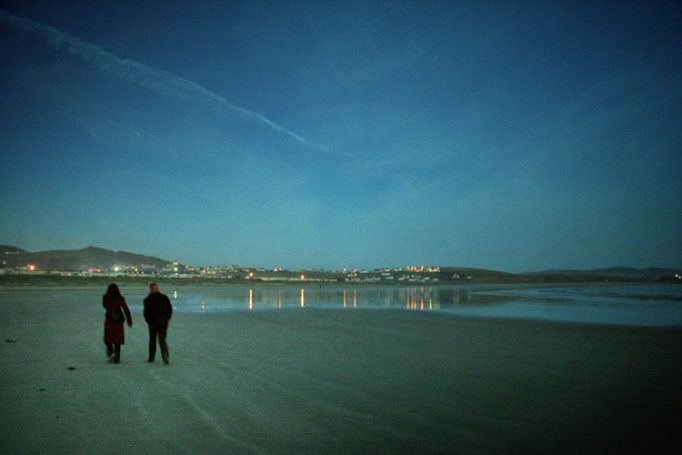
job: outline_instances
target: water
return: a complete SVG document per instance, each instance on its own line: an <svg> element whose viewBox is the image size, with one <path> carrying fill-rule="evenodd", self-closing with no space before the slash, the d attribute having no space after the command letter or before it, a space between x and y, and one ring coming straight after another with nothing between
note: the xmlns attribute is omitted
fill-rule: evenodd
<svg viewBox="0 0 682 455"><path fill-rule="evenodd" d="M630 284L628 285L608 285L553 287L519 290L510 290L490 292L491 295L503 296L512 299L503 305L495 305L485 308L478 308L473 312L481 316L513 317L577 322L643 326L682 327L682 286L673 284Z"/></svg>
<svg viewBox="0 0 682 455"><path fill-rule="evenodd" d="M363 308L384 308L451 313L465 316L523 318L593 323L646 326L682 326L682 285L631 284L627 285L588 285L553 287L521 287L502 289L496 286L374 287L331 287L309 286L300 288L288 286L209 286L187 285L164 290L172 300L177 312L208 313L232 311L252 311L315 308L343 309L348 310Z"/></svg>
<svg viewBox="0 0 682 455"><path fill-rule="evenodd" d="M210 314L238 311L300 311L310 307L350 311L361 309L399 309L407 311L423 311L479 317L516 318L642 326L682 327L682 285L670 284L631 284L544 286L497 286L491 285L412 287L343 287L310 285L303 287L258 284L252 287L237 285L200 285L196 284L176 285L166 284L161 290L171 298L176 313ZM21 311L43 312L69 308L74 304L92 302L87 307L95 313L101 312L101 296L106 288L88 286L69 288L52 287L15 289L0 286L0 316L11 317L12 312ZM142 301L147 294L147 286L123 285L122 291L134 315L142 314Z"/></svg>

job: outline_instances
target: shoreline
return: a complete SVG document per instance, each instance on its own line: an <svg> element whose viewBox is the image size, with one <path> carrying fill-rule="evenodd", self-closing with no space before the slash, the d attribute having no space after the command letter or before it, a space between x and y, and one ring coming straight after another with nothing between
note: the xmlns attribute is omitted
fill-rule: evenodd
<svg viewBox="0 0 682 455"><path fill-rule="evenodd" d="M632 326L682 327L681 296L674 285L657 283L609 284L571 283L506 285L502 284L485 284L418 286L389 286L377 285L355 286L280 285L271 283L255 286L251 284L225 284L176 283L159 281L162 291L169 295L176 311L187 313L221 314L226 313L274 311L297 308L351 311L365 309L429 312L476 318L497 318L505 320L537 320ZM39 299L71 295L77 300L95 302L100 301L105 283L88 281L75 285L19 285L0 283L0 298L9 299L39 293ZM139 306L148 292L147 283L118 283L129 305ZM573 288L587 290L574 292ZM608 286L616 286L612 292Z"/></svg>
<svg viewBox="0 0 682 455"><path fill-rule="evenodd" d="M682 285L680 281L629 279L609 279L598 277L581 279L559 278L551 280L531 279L521 281L487 280L458 280L434 282L385 282L321 281L309 280L295 281L255 280L241 279L186 278L155 276L126 276L106 277L102 276L82 277L51 275L22 275L6 274L0 276L0 288L16 288L33 287L40 288L71 286L75 288L95 286L105 286L112 282L122 286L131 285L131 286L146 285L153 282L170 286L201 286L214 287L218 286L233 287L245 286L266 288L275 287L297 288L306 287L332 288L336 287L357 288L383 288L434 287L478 288L492 290L498 290L592 285L596 286L653 284L670 285Z"/></svg>
<svg viewBox="0 0 682 455"><path fill-rule="evenodd" d="M640 279L596 276L571 276L517 275L512 279L505 279L488 277L476 279L445 280L434 282L403 282L389 281L383 282L304 279L305 280L268 280L236 278L215 278L158 276L154 275L142 276L65 276L54 274L45 273L41 274L0 274L0 286L35 286L72 285L76 286L105 285L112 282L124 284L147 284L151 282L166 283L175 285L250 286L267 287L271 286L294 287L306 286L325 287L345 286L350 287L425 287L454 286L467 287L478 286L509 287L513 288L526 286L537 287L548 287L570 285L653 284L682 284L681 280Z"/></svg>

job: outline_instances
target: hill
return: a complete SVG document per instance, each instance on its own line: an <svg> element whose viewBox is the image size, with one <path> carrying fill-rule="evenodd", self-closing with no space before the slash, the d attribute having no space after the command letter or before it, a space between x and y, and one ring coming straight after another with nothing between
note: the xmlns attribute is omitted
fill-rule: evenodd
<svg viewBox="0 0 682 455"><path fill-rule="evenodd" d="M463 267L445 266L436 271L404 269L388 272L384 269L345 273L329 271L274 271L258 270L257 280L276 281L290 281L304 274L308 280L329 281L352 281L378 283L406 283L419 282L462 283L466 282L508 284L516 283L589 282L618 281L679 280L682 270L659 268L638 269L622 267L588 270L547 270L538 272L518 273ZM169 275L196 278L203 276L197 269L181 265L172 269L168 267L169 260L122 251L114 251L92 246L77 250L56 250L37 252L30 252L14 246L0 245L0 272L15 270L19 271L42 272L56 271L63 272L91 272L131 274L148 274L165 273ZM218 267L208 271L208 278L249 279L246 274L252 269L235 270Z"/></svg>
<svg viewBox="0 0 682 455"><path fill-rule="evenodd" d="M14 254L26 252L25 250L12 246L4 245L0 245L0 255L5 256L3 255L10 254Z"/></svg>
<svg viewBox="0 0 682 455"><path fill-rule="evenodd" d="M29 252L16 247L1 245L0 251L3 268L23 268L33 265L39 270L79 271L96 270L108 271L113 270L142 269L155 270L160 269L167 265L170 261L155 257L141 255L122 251L118 252L90 246L79 250L56 250L37 252Z"/></svg>
<svg viewBox="0 0 682 455"><path fill-rule="evenodd" d="M639 269L627 267L613 267L607 268L588 270L570 270L566 269L554 270L549 270L537 272L529 272L524 275L564 276L587 276L632 279L638 280L641 279L647 280L656 279L665 279L676 275L682 273L680 270L664 268L653 268Z"/></svg>

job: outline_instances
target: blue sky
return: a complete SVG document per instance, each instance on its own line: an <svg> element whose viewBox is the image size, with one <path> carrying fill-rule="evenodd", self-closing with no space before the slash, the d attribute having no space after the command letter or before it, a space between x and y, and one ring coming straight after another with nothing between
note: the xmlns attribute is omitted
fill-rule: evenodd
<svg viewBox="0 0 682 455"><path fill-rule="evenodd" d="M426 264L480 267L516 272L558 268L682 266L682 27L682 6L677 2L353 2L319 1L176 2L172 1L62 2L0 1L1 170L0 242L33 251L94 246L153 255L196 265L223 264L293 268L379 267Z"/></svg>

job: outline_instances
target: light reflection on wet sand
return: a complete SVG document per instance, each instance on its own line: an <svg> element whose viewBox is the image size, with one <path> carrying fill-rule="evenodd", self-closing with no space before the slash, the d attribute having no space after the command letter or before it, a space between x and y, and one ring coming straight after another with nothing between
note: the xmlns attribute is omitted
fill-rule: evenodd
<svg viewBox="0 0 682 455"><path fill-rule="evenodd" d="M417 311L435 311L458 305L470 305L490 303L498 303L510 300L508 296L477 293L470 289L442 287L408 287L404 288L356 287L282 287L266 286L207 288L194 286L172 290L173 306L181 311L195 311L203 313L221 311L245 309L249 311L264 309L304 308L308 306L326 308L401 308Z"/></svg>
<svg viewBox="0 0 682 455"><path fill-rule="evenodd" d="M319 308L334 309L398 309L421 312L443 312L464 316L556 320L580 322L651 326L682 326L682 287L671 288L654 284L639 286L524 286L511 287L485 286L380 287L376 286L338 287L310 285L301 287L268 285L236 286L179 286L172 291L172 302L175 309L181 312L210 314L231 311L250 311Z"/></svg>

